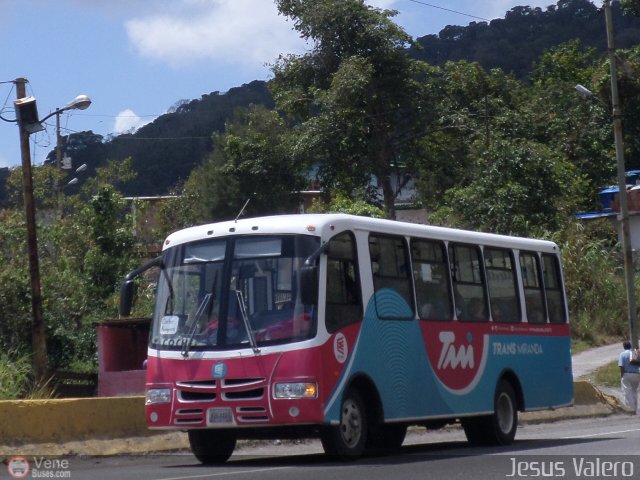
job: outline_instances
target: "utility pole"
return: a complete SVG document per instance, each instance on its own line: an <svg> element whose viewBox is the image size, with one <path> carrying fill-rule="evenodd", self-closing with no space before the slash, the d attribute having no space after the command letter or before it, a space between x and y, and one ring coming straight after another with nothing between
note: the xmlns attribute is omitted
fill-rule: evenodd
<svg viewBox="0 0 640 480"><path fill-rule="evenodd" d="M41 291L35 213L35 208L33 194L33 183L29 139L29 134L21 123L19 125L22 171L23 191L27 231L27 241L31 286L33 367L36 384L46 380L48 368L48 359L46 343L46 338ZM27 79L18 77L14 82L16 86L17 100L26 97L26 87Z"/></svg>
<svg viewBox="0 0 640 480"><path fill-rule="evenodd" d="M620 217L626 288L627 290L628 317L630 340L634 348L638 348L638 336L636 324L635 271L631 246L628 203L626 187L624 152L622 125L622 112L619 101L617 74L617 60L615 52L611 4L611 0L603 0L605 15L607 38L607 44L610 66L613 124L617 165L617 176L619 189L620 211Z"/></svg>

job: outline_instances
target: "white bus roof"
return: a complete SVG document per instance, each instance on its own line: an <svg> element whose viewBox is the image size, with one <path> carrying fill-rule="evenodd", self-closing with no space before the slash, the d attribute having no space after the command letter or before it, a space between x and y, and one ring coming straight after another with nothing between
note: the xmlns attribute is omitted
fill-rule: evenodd
<svg viewBox="0 0 640 480"><path fill-rule="evenodd" d="M236 235L279 234L302 234L319 236L326 240L342 230L373 231L381 233L453 241L463 243L476 244L558 253L558 246L550 241L479 232L365 217L343 214L295 214L287 215L256 217L202 225L188 228L175 232L168 236L163 245L164 249L187 242Z"/></svg>

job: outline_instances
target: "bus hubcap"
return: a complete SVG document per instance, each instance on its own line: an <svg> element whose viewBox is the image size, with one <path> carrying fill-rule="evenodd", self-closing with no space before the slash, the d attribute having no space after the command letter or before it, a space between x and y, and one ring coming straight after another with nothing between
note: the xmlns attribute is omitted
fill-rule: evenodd
<svg viewBox="0 0 640 480"><path fill-rule="evenodd" d="M513 418L513 408L512 404L511 399L508 394L502 393L498 398L496 411L497 415L498 425L502 433L506 433L510 432L512 428L514 419Z"/></svg>
<svg viewBox="0 0 640 480"><path fill-rule="evenodd" d="M357 444L362 433L362 417L357 404L353 401L349 399L345 403L343 407L341 427L341 434L346 444L351 447Z"/></svg>

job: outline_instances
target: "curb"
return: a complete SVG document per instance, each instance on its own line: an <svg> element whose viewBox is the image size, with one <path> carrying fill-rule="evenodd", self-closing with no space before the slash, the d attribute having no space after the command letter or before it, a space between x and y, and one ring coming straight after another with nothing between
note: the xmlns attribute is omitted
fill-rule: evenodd
<svg viewBox="0 0 640 480"><path fill-rule="evenodd" d="M0 401L0 438L9 443L34 442L61 442L94 438L120 438L135 435L148 435L144 413L144 397L136 396L134 397L58 399L32 400Z"/></svg>

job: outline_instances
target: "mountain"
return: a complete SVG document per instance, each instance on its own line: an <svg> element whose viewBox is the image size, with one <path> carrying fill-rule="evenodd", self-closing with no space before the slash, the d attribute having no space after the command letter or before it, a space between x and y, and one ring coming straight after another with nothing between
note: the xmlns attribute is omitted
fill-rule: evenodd
<svg viewBox="0 0 640 480"><path fill-rule="evenodd" d="M176 184L187 179L190 173L212 149L212 133L224 131L226 121L230 119L236 109L253 104L262 104L272 109L275 105L264 81L254 81L248 84L233 88L224 93L214 92L204 95L199 99L179 102L172 110L134 132L116 136L106 139L90 131L72 134L65 138L63 150L72 160L73 169L85 163L89 168L81 175L86 178L92 175L97 167L106 165L108 160L120 161L131 156L137 176L132 182L119 187L125 195L138 196L150 196L168 193ZM51 151L45 163L55 163L55 151ZM64 190L69 194L76 193L79 186L72 186Z"/></svg>
<svg viewBox="0 0 640 480"><path fill-rule="evenodd" d="M544 51L569 40L580 39L583 45L593 47L599 52L606 52L606 33L604 12L588 0L559 0L556 5L549 6L546 10L524 6L516 7L507 12L504 19L497 19L490 22L472 22L467 27L455 26L447 26L437 35L429 35L417 38L420 49L412 48L410 53L413 57L434 65L441 65L450 60L459 60L476 61L486 69L499 68L508 73L512 72L517 78L527 79L536 61ZM618 2L612 2L613 22L616 35L615 42L617 48L627 48L640 43L640 17L623 16Z"/></svg>

